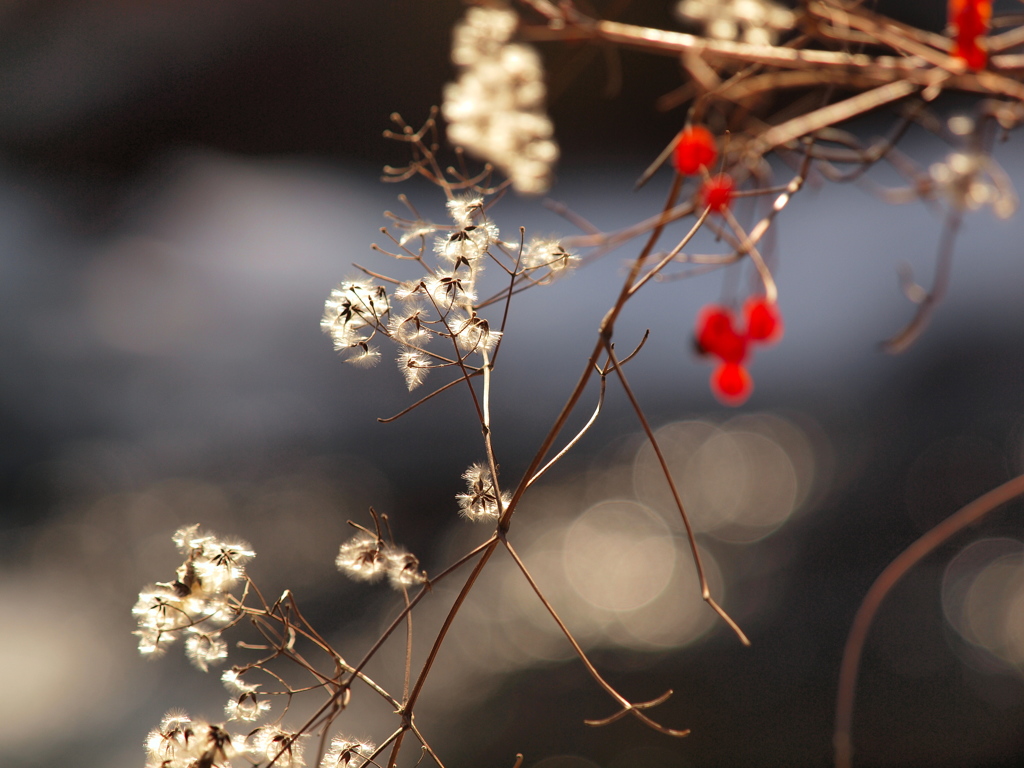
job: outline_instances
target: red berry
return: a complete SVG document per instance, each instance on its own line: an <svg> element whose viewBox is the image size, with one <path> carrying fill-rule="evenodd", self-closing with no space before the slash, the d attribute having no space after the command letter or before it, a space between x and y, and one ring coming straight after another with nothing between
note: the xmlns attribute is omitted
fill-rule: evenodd
<svg viewBox="0 0 1024 768"><path fill-rule="evenodd" d="M991 0L950 0L948 10L949 23L955 28L955 34L952 55L964 62L968 69L976 71L984 69L987 64L987 51L981 42L988 33L991 14Z"/></svg>
<svg viewBox="0 0 1024 768"><path fill-rule="evenodd" d="M743 366L735 362L725 362L714 371L711 378L711 385L714 395L725 404L735 406L740 405L748 399L753 390L753 383L749 374Z"/></svg>
<svg viewBox="0 0 1024 768"><path fill-rule="evenodd" d="M701 198L704 205L714 213L720 213L731 206L734 185L732 177L724 173L712 177L704 182L701 189Z"/></svg>
<svg viewBox="0 0 1024 768"><path fill-rule="evenodd" d="M728 309L715 305L710 305L702 310L698 318L696 333L697 346L703 352L714 355L724 361L738 363L743 361L747 355L747 338L735 330L732 314Z"/></svg>
<svg viewBox="0 0 1024 768"><path fill-rule="evenodd" d="M744 312L747 324L747 335L749 339L766 343L775 343L783 337L783 322L777 306L774 302L770 302L764 297L752 297L745 303Z"/></svg>
<svg viewBox="0 0 1024 768"><path fill-rule="evenodd" d="M713 165L717 157L717 149L714 137L704 126L694 125L683 130L676 145L673 156L673 162L676 169L682 176L699 174L702 167L709 167Z"/></svg>

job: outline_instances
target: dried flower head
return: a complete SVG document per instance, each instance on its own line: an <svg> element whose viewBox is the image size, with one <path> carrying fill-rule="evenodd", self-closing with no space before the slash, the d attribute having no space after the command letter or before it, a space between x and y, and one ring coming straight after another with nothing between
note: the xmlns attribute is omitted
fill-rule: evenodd
<svg viewBox="0 0 1024 768"><path fill-rule="evenodd" d="M305 735L285 730L276 725L266 725L256 730L251 737L253 745L252 750L255 754L265 757L268 761L272 760L274 765L283 768L297 768L304 765L303 750Z"/></svg>
<svg viewBox="0 0 1024 768"><path fill-rule="evenodd" d="M364 581L376 581L386 573L387 567L387 557L384 551L385 545L379 538L365 531L359 531L353 538L341 545L339 553L336 559L336 565L340 571L354 579Z"/></svg>
<svg viewBox="0 0 1024 768"><path fill-rule="evenodd" d="M360 365L371 364L376 361L377 351L367 343L381 324L390 307L386 291L382 286L375 285L369 280L344 281L333 290L326 302L320 328L332 338L335 350L347 354L347 360Z"/></svg>
<svg viewBox="0 0 1024 768"><path fill-rule="evenodd" d="M447 202L446 206L451 217L458 226L465 227L470 226L473 222L474 217L484 212L484 198L480 195L471 195L469 196L454 197Z"/></svg>
<svg viewBox="0 0 1024 768"><path fill-rule="evenodd" d="M389 547L386 553L387 562L386 569L389 581L392 587L398 589L424 583L427 579L426 575L419 567L419 559L414 555L397 547Z"/></svg>
<svg viewBox="0 0 1024 768"><path fill-rule="evenodd" d="M230 698L225 706L225 715L229 721L237 720L249 722L253 722L259 719L271 709L271 702L261 697L255 692L244 692Z"/></svg>
<svg viewBox="0 0 1024 768"><path fill-rule="evenodd" d="M454 317L449 320L449 325L459 347L464 352L491 352L497 344L501 336L501 332L490 327L489 321L472 311L468 316Z"/></svg>
<svg viewBox="0 0 1024 768"><path fill-rule="evenodd" d="M430 368L430 360L425 354L415 349L404 349L399 354L396 362L405 379L409 392L423 383Z"/></svg>
<svg viewBox="0 0 1024 768"><path fill-rule="evenodd" d="M460 69L459 79L445 87L442 111L448 125L448 138L453 143L500 168L508 177L516 190L529 194L542 194L550 185L552 164L558 159L559 150L553 139L553 125L543 110L546 91L540 58L531 47L509 42L519 21L515 12L508 8L488 7L471 7L453 32L452 60Z"/></svg>
<svg viewBox="0 0 1024 768"><path fill-rule="evenodd" d="M511 495L505 492L500 495L500 507L499 498L490 471L484 464L476 463L469 467L463 475L467 485L467 491L456 496L460 509L461 514L468 519L475 522L498 520L502 510L511 502Z"/></svg>
<svg viewBox="0 0 1024 768"><path fill-rule="evenodd" d="M775 43L780 32L792 29L796 21L796 15L787 8L771 0L683 0L676 6L676 13L683 20L696 22L702 25L708 38L722 40L741 40L746 43L758 45L771 45Z"/></svg>
<svg viewBox="0 0 1024 768"><path fill-rule="evenodd" d="M222 673L221 679L228 691L237 694L254 692L259 688L259 684L251 684L247 683L242 679L241 674L237 669L229 669Z"/></svg>
<svg viewBox="0 0 1024 768"><path fill-rule="evenodd" d="M496 226L488 221L477 224L466 224L436 239L434 251L439 257L457 269L461 266L473 268L478 267L491 245L499 241L499 233Z"/></svg>
<svg viewBox="0 0 1024 768"><path fill-rule="evenodd" d="M329 748L321 760L320 768L361 768L377 748L372 742L353 740L343 736L336 736L332 740Z"/></svg>
<svg viewBox="0 0 1024 768"><path fill-rule="evenodd" d="M564 247L558 239L548 238L532 238L523 249L521 260L522 268L532 272L546 269L553 275L559 275L576 266L579 261L579 257Z"/></svg>
<svg viewBox="0 0 1024 768"><path fill-rule="evenodd" d="M221 636L220 632L205 633L193 627L188 628L189 636L185 644L186 654L193 664L204 672L208 671L210 664L217 664L226 659L228 652L227 644Z"/></svg>
<svg viewBox="0 0 1024 768"><path fill-rule="evenodd" d="M187 714L175 711L166 713L158 728L150 732L145 743L147 755L147 768L196 768L201 765L210 768L230 768L232 758L237 754L244 751L244 740L239 736L230 733L221 726L198 720L193 721Z"/></svg>
<svg viewBox="0 0 1024 768"><path fill-rule="evenodd" d="M936 187L941 190L954 206L961 210L977 210L986 205L990 205L997 217L1005 219L1013 215L1017 207L1017 198L1008 179L989 156L977 152L954 152L947 157L945 162L932 164L930 174Z"/></svg>
<svg viewBox="0 0 1024 768"><path fill-rule="evenodd" d="M475 281L472 273L465 275L456 270L439 271L423 281L426 292L441 311L446 311L456 307L467 308L471 307L476 300Z"/></svg>

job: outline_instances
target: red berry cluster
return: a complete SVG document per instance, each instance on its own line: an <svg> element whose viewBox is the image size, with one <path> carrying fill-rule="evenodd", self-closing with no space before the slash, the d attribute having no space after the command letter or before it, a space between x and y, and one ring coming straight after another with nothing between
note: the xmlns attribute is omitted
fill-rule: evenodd
<svg viewBox="0 0 1024 768"><path fill-rule="evenodd" d="M705 178L700 191L701 202L713 212L720 214L731 205L733 194L733 180L728 174L722 173L712 177L707 177L710 168L715 162L718 156L717 144L713 136L707 128L695 124L682 131L676 144L673 155L673 163L679 175L690 176L704 174Z"/></svg>
<svg viewBox="0 0 1024 768"><path fill-rule="evenodd" d="M749 397L753 389L753 382L745 366L750 354L751 342L766 344L774 343L781 339L783 332L783 323L776 304L763 297L751 297L744 306L745 330L736 329L732 310L718 305L709 305L702 310L698 318L696 333L696 345L701 354L712 355L721 361L711 376L712 391L719 400L728 405L740 405Z"/></svg>

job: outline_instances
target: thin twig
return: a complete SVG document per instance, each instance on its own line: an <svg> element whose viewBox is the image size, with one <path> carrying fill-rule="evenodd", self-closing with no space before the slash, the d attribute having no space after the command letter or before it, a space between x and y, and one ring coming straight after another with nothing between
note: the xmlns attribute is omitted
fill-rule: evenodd
<svg viewBox="0 0 1024 768"><path fill-rule="evenodd" d="M979 521L996 508L1024 494L1024 473L997 487L968 504L920 537L891 562L876 579L865 596L854 618L844 649L838 685L835 728L833 740L837 768L850 768L852 759L851 728L858 670L868 632L882 602L899 580L925 557L958 533Z"/></svg>
<svg viewBox="0 0 1024 768"><path fill-rule="evenodd" d="M712 597L693 529L665 458L643 410L635 396L621 367L615 359L614 349L608 344L608 354L612 361L614 370L629 400L646 436L658 460L663 475L670 489L675 504L685 527L700 585L702 599L719 615L734 632L745 646L750 646L750 641L739 626Z"/></svg>

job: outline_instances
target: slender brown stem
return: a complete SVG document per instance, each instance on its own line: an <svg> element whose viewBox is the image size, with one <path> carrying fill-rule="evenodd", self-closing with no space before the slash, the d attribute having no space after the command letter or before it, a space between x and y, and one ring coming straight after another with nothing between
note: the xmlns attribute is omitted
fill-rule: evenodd
<svg viewBox="0 0 1024 768"><path fill-rule="evenodd" d="M511 501L499 520L498 532L507 532L511 515L521 497L563 428L570 415L574 412L595 368L606 342L610 342L616 320L630 296L632 287L660 237L667 222L665 218L673 208L682 184L682 177L676 174L662 211L662 219L653 229L643 249L634 261L615 303L605 316L599 328L599 336L583 370L567 401L536 452L521 481L514 492Z"/></svg>
<svg viewBox="0 0 1024 768"><path fill-rule="evenodd" d="M844 649L838 686L835 727L833 739L836 768L850 768L852 764L852 720L858 670L868 632L882 602L898 581L925 557L962 530L979 521L996 508L1024 494L1024 473L997 487L968 504L920 537L891 562L876 579L865 596L854 618Z"/></svg>
<svg viewBox="0 0 1024 768"><path fill-rule="evenodd" d="M678 730L665 727L645 716L640 710L648 709L665 702L672 694L671 689L652 701L636 703L631 702L623 696L609 683L601 675L534 580L528 569L506 537L502 542L536 595L557 625L591 676L620 706L621 710L611 717L600 720L586 720L586 724L597 726L609 724L629 714L635 717L659 732L678 737L683 737L689 734L690 730Z"/></svg>
<svg viewBox="0 0 1024 768"><path fill-rule="evenodd" d="M943 299L948 288L955 242L963 214L958 210L954 210L947 217L942 236L932 286L918 303L918 308L910 322L896 335L882 343L882 347L887 353L898 354L909 348L925 329L935 308Z"/></svg>
<svg viewBox="0 0 1024 768"><path fill-rule="evenodd" d="M700 585L702 598L725 622L734 632L745 646L750 646L750 641L738 625L712 597L691 522L685 510L679 493L666 460L643 410L635 396L621 367L615 359L614 350L609 343L608 350L615 371L647 438L655 453L663 475L669 487L675 504L679 512L686 531Z"/></svg>

